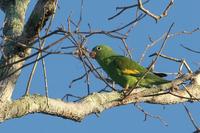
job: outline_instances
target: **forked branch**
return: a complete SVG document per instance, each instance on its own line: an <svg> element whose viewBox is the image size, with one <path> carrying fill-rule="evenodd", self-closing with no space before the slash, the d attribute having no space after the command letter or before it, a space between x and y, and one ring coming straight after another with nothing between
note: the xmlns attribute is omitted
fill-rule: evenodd
<svg viewBox="0 0 200 133"><path fill-rule="evenodd" d="M138 8L146 14L148 15L156 20L156 22L160 20L162 18L168 15L168 12L172 5L173 5L174 1L175 0L170 0L169 4L167 5L165 9L162 13L161 15L157 15L153 13L147 9L143 6L142 0L138 0Z"/></svg>

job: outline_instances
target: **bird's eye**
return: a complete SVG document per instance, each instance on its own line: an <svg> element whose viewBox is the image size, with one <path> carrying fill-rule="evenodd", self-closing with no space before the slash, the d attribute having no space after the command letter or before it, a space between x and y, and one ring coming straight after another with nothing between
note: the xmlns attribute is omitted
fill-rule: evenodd
<svg viewBox="0 0 200 133"><path fill-rule="evenodd" d="M101 49L101 47L97 47L97 50L100 51Z"/></svg>

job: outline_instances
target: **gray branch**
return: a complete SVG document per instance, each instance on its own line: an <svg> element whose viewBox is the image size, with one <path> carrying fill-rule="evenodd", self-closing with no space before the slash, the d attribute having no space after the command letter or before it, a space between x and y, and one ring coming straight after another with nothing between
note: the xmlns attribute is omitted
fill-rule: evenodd
<svg viewBox="0 0 200 133"><path fill-rule="evenodd" d="M3 102L11 100L11 97L17 80L21 72L21 70L20 70L16 72L16 70L20 69L23 65L25 61L18 61L29 56L31 52L31 49L26 47L34 44L30 43L37 37L39 32L41 31L49 17L50 16L55 13L56 5L56 0L38 0L38 1L27 22L24 27L24 24L25 14L30 0L3 0L1 1L0 2L0 6L1 10L5 13L5 16L3 32L5 37L4 40L5 42L3 51L5 55L1 57L0 64L0 98L1 102ZM19 44L23 44L24 46L19 45ZM8 65L8 64L12 64L13 65ZM14 63L17 62L19 63Z"/></svg>
<svg viewBox="0 0 200 133"><path fill-rule="evenodd" d="M192 75L190 74L166 84L152 88L140 88L134 89L132 93L127 97L123 100L123 94L119 92L114 91L112 92L94 93L86 97L79 102L65 102L58 99L54 99L48 98L48 101L46 96L36 95L31 95L23 97L21 99L2 105L0 109L0 121L2 122L6 120L14 118L18 118L32 113L42 113L52 115L76 121L80 121L90 114L96 114L101 112L107 109L122 105L133 103L145 102L153 104L174 104L178 103L195 101L199 101L200 97L200 71ZM188 79L192 79L192 83L187 86L187 89L173 91L169 93L167 90L174 85L179 84Z"/></svg>

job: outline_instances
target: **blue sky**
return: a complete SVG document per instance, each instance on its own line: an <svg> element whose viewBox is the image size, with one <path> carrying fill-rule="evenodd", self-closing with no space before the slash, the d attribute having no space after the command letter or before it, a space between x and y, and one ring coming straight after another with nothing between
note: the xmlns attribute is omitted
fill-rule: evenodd
<svg viewBox="0 0 200 133"><path fill-rule="evenodd" d="M141 105L144 109L152 114L161 116L168 124L167 128L159 120L148 117L144 122L144 114L139 111L132 105L122 106L107 110L101 113L99 117L92 115L87 117L80 123L42 114L33 114L17 119L10 120L5 122L0 125L0 132L27 132L31 133L40 132L72 132L76 133L87 132L97 132L95 133L110 132L120 133L123 132L160 132L164 133L173 132L178 132L187 133L195 130L190 121L182 105L181 104L173 105L152 105L142 103ZM175 2L167 17L156 23L153 19L148 16L138 23L138 24L129 35L127 42L129 46L133 51L132 54L134 60L139 61L140 58L147 44L149 44L148 36L150 35L153 39L159 38L163 33L167 31L170 25L174 22L176 22L171 32L173 33L183 31L185 30L190 31L198 27L200 23L199 14L199 10L200 1L196 0L191 1L185 0L180 0ZM84 73L83 65L77 59L71 56L63 55L52 55L46 58L47 72L49 84L49 96L53 98L61 98L67 93L69 93L81 96L86 95L87 93L86 85L83 80L77 82L73 84L72 88L68 88L70 81ZM131 4L132 0L123 1L125 0L103 0L99 1L95 0L84 0L83 16L83 20L81 24L81 30L86 31L88 28L87 23L91 24L92 29L97 30L99 29L108 30L115 28L127 23L133 19L136 11L132 9L126 12L114 20L108 21L107 18L108 18L116 13L115 7L120 6L125 6ZM182 35L169 39L163 53L178 58L185 58L195 72L199 67L199 54L189 52L179 45L182 44L193 49L200 51L199 39L200 33L196 32L191 35ZM66 27L67 25L67 18L71 13L71 19L76 22L78 21L80 12L80 6L81 0L75 0L71 1L67 0L59 0L59 8L56 13L55 18L53 22L52 29L53 30L62 25ZM102 35L97 35L88 39L86 46L90 49L99 44L107 44L115 49L118 53L123 54L122 50L123 46L121 41ZM35 93L44 94L44 85L41 66L41 61L39 64L31 86L31 93ZM18 98L23 95L26 87L26 84L31 67L30 66L24 69L18 81L13 97ZM156 65L155 70L165 72L177 72L179 64L160 58ZM159 13L161 12L168 1L160 0L162 1L153 1L146 5L152 12ZM200 121L199 117L200 113L198 109L200 107L199 103L185 103L188 107L197 121ZM152 58L147 57L161 47L161 41L153 48L149 50L142 65L147 66L151 63ZM99 90L104 86L102 82L91 77L91 91L94 92ZM52 49L57 50L64 46L73 45L68 41L64 41ZM54 41L59 37L55 36L47 40L47 44ZM29 14L35 2L31 2L27 17ZM0 16L1 25L3 25L3 14L1 11ZM168 79L174 78L172 75ZM94 61L95 65L99 65Z"/></svg>

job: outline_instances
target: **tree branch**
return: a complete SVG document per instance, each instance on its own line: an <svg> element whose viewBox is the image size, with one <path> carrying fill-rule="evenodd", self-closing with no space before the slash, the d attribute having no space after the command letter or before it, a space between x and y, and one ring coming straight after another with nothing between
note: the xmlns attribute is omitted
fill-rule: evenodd
<svg viewBox="0 0 200 133"><path fill-rule="evenodd" d="M55 13L56 6L57 0L39 0L36 5L30 17L25 25L23 33L22 38L26 38L28 39L27 42L23 42L24 44L28 44L27 43L32 45L30 41L31 39L31 41L37 37L38 37L38 34L42 29L46 23L47 20L48 22L49 17Z"/></svg>
<svg viewBox="0 0 200 133"><path fill-rule="evenodd" d="M21 0L11 1L6 3L6 0L0 2L0 8L4 11L6 15L4 23L5 23L3 30L3 31L5 38L5 42L3 51L5 55L1 57L0 63L0 67L9 64L13 64L13 65L9 66L0 69L0 99L1 101L7 103L4 101L10 101L17 80L21 72L20 68L24 65L24 61L18 61L29 56L31 52L31 48L23 47L16 44L21 43L27 45L31 43L31 45L34 45L30 42L32 41L36 38L38 34L42 29L44 27L45 23L52 14L54 14L54 10L56 9L56 0L39 0L36 5L28 21L24 28L24 21L26 10L28 6L29 0ZM19 63L14 64L12 63L17 62ZM15 71L19 69L20 69L19 71L15 72ZM8 78L8 75L12 75L10 76Z"/></svg>
<svg viewBox="0 0 200 133"><path fill-rule="evenodd" d="M161 15L158 15L154 14L148 10L143 6L142 0L138 0L138 8L146 14L150 16L151 17L156 20L156 22L162 18L168 15L168 12L172 5L173 5L174 1L175 0L170 0L169 4L167 5L165 9Z"/></svg>
<svg viewBox="0 0 200 133"><path fill-rule="evenodd" d="M140 88L134 89L130 95L124 99L122 92L112 91L113 92L108 92L94 93L84 98L78 102L65 102L58 99L54 99L50 98L46 99L46 96L36 95L28 95L21 98L10 103L11 104L6 104L0 105L0 121L2 122L6 120L14 118L18 118L32 113L42 113L52 115L76 121L80 121L90 114L94 114L99 113L107 109L122 105L127 105L125 104L144 102L154 104L173 104L185 102L198 101L200 100L200 71L195 73L186 75L181 78L175 80L170 83L167 83L156 87L150 88ZM187 90L178 90L173 92L169 92L169 87L171 87L175 84L179 84L189 79L193 79L191 83L187 86ZM47 103L48 100L48 105Z"/></svg>

